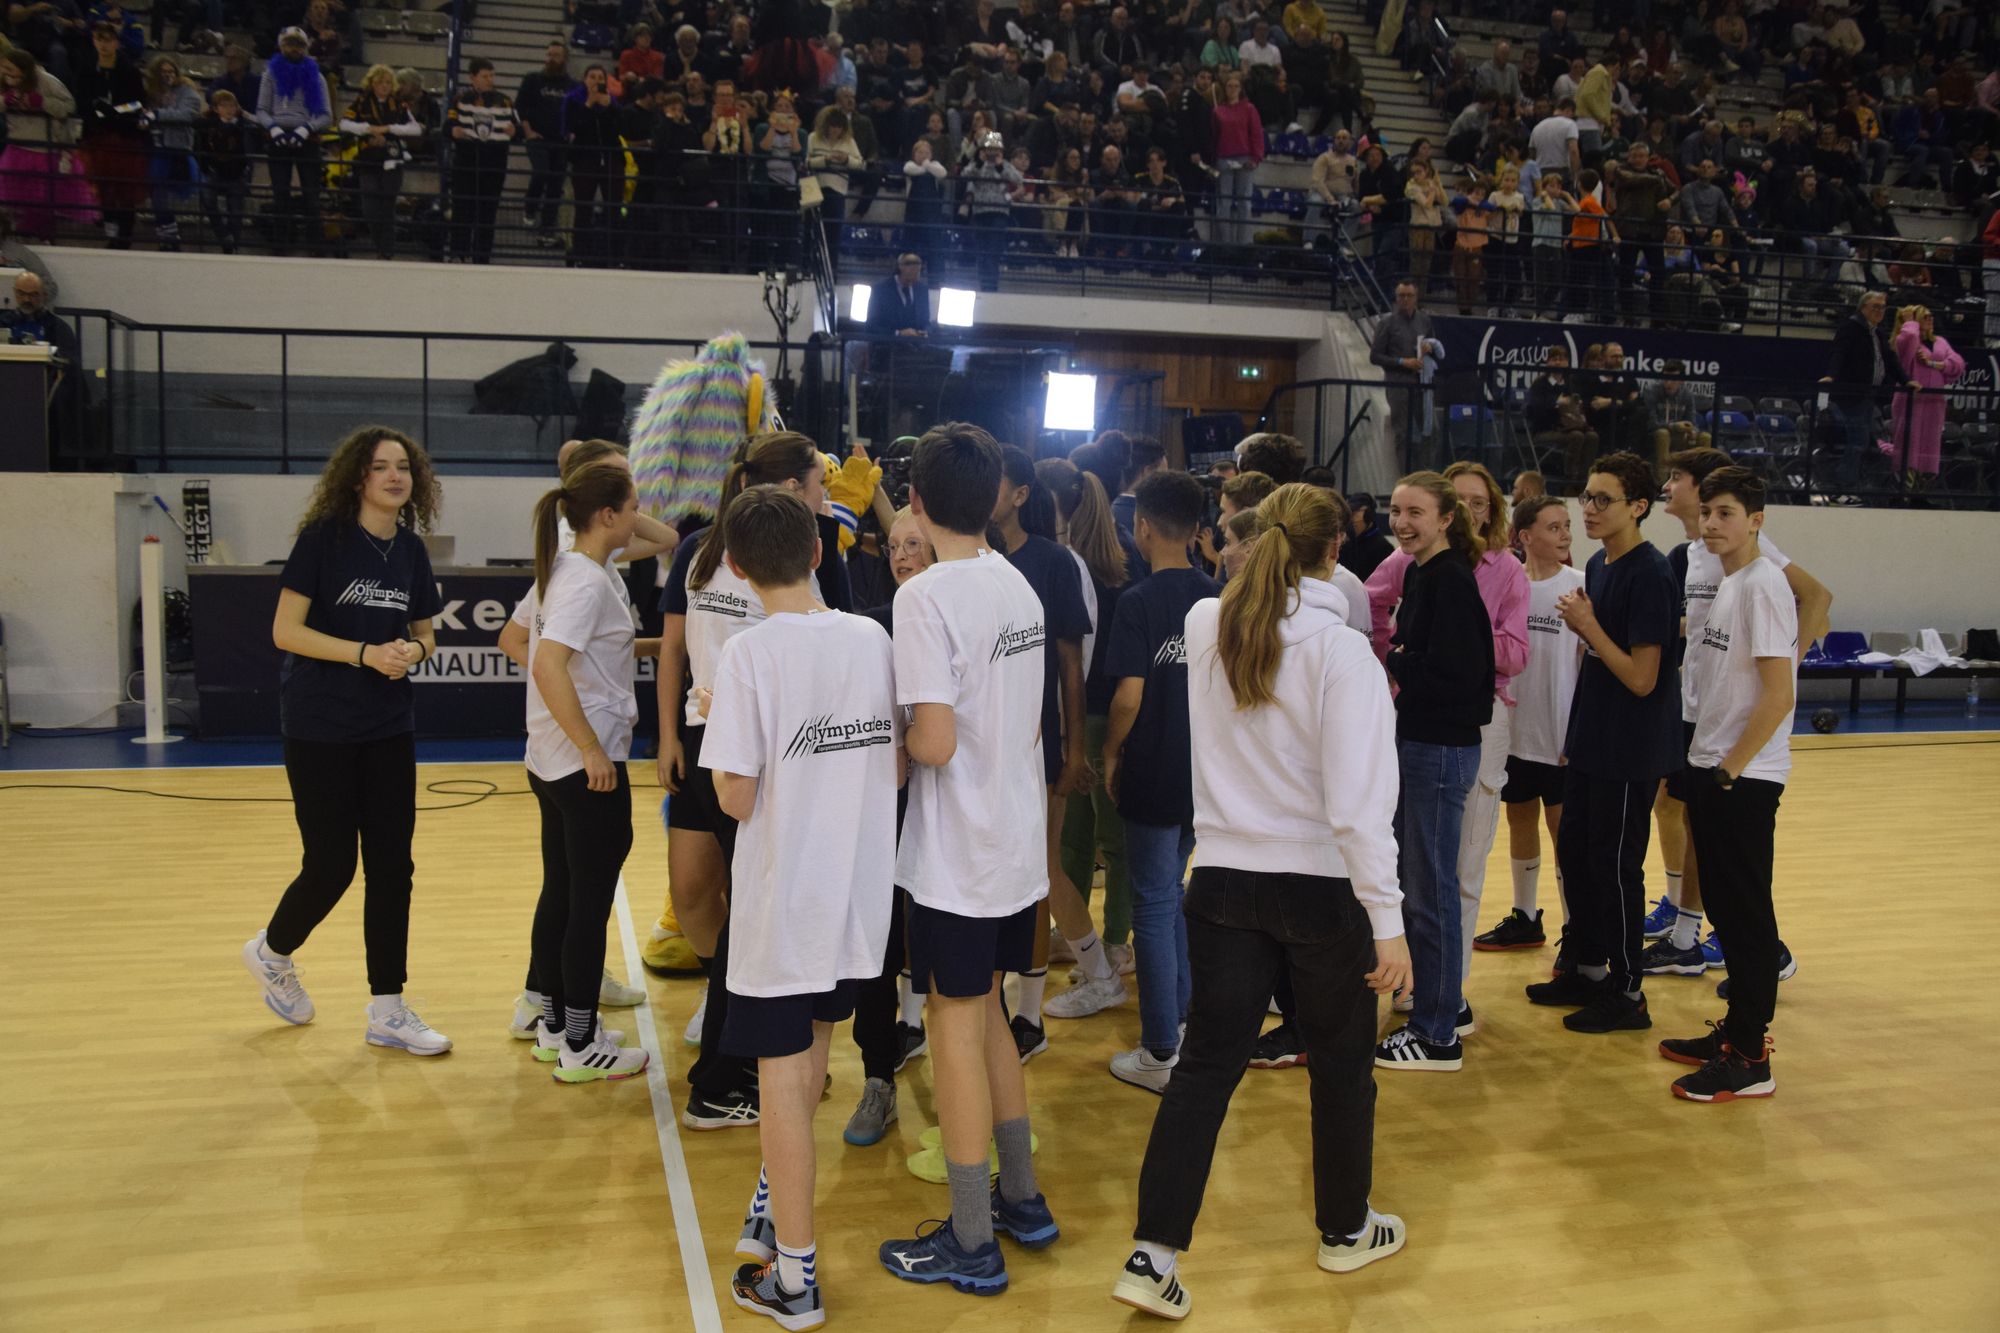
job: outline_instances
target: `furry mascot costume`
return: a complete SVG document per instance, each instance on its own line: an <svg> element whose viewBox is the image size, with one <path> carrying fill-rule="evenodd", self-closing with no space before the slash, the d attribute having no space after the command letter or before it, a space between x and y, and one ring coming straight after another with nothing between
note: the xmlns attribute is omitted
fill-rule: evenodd
<svg viewBox="0 0 2000 1333"><path fill-rule="evenodd" d="M692 359L667 362L648 391L632 425L630 458L642 510L684 529L693 515L714 519L732 454L744 438L774 429L766 399L764 376L741 332L727 331L706 343Z"/></svg>

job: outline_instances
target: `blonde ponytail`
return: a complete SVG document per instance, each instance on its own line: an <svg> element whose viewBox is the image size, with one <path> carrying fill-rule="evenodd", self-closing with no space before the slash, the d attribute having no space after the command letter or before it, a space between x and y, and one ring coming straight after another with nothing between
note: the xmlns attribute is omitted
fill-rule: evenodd
<svg viewBox="0 0 2000 1333"><path fill-rule="evenodd" d="M1330 546L1340 534L1336 510L1318 487L1294 483L1279 487L1257 507L1263 526L1244 565L1222 592L1216 648L1238 709L1246 709L1275 702L1275 682L1282 650L1278 626L1290 609L1292 596L1307 572L1324 566Z"/></svg>
<svg viewBox="0 0 2000 1333"><path fill-rule="evenodd" d="M1082 559L1096 582L1107 587L1123 587L1129 576L1114 516L1102 481L1091 472L1081 469L1069 460L1051 458L1035 463L1036 478L1047 488L1064 520L1066 544Z"/></svg>

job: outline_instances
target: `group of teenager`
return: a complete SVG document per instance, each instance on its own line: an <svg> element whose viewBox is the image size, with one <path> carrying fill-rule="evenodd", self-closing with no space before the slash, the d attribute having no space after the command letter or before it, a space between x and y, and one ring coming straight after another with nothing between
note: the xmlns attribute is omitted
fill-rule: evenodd
<svg viewBox="0 0 2000 1333"><path fill-rule="evenodd" d="M1565 924L1552 978L1526 990L1584 1034L1650 1028L1642 976L1694 968L1703 906L1730 947L1728 1014L1703 1037L1662 1041L1662 1056L1694 1067L1671 1090L1699 1102L1771 1095L1769 1022L1789 968L1772 905L1773 828L1788 769L1795 663L1825 621L1826 590L1761 542L1764 484L1712 448L1670 458L1665 501L1690 537L1666 556L1640 533L1661 486L1650 464L1627 452L1596 459L1580 502L1586 531L1603 548L1575 571L1565 503L1537 496L1514 509L1477 463L1399 480L1365 586L1343 559L1357 528L1347 500L1303 471L1297 443L1265 434L1246 441L1224 498L1228 544L1209 575L1206 488L1151 447L1114 436L1040 462L967 423L942 423L913 450L908 509L885 516L894 599L857 615L844 565L853 527L828 500L828 479L880 480L864 456L840 465L793 431L751 436L738 447L714 518L673 527L643 513L623 451L602 440L570 443L533 517L534 581L499 640L526 675L526 770L541 817L542 880L513 1030L565 1085L633 1077L649 1057L603 1023L605 927L630 845L634 659L657 655L672 898L648 948L679 938L708 979L683 1122L695 1130L758 1125L764 1157L739 1240L735 1302L795 1330L824 1322L814 1240L812 1120L825 1086L833 1025L852 1017L868 1077L845 1140L874 1144L896 1118L894 1073L927 1051L940 1129L931 1171L950 1190L950 1216L879 1247L893 1277L991 1295L1009 1282L1000 1236L1033 1250L1062 1234L1036 1179L1023 1066L1048 1046L1044 1015L1078 1019L1123 1002L1127 969L1140 984L1141 1040L1109 1072L1162 1097L1139 1180L1135 1244L1112 1293L1121 1302L1176 1320L1192 1308L1180 1275L1231 1096L1248 1066L1305 1062L1311 1079L1318 1266L1345 1273L1403 1248L1406 1225L1370 1202L1375 1071L1457 1071L1475 1023L1463 991L1474 949L1542 947L1538 820L1554 833ZM365 867L369 1043L434 1057L452 1046L404 1002L415 784L411 671L433 653L438 594L422 544L442 494L421 445L393 430L364 426L333 452L284 569L277 619L285 761L304 847L301 871L242 955L272 1012L294 1025L314 1018L292 956ZM1672 919L1645 951L1644 855L1661 781ZM670 552L659 638L642 637L617 559ZM1507 808L1515 905L1498 927L1475 937L1485 861ZM1133 947L1116 951L1096 931L1086 902L1099 858L1119 869ZM1044 1002L1052 921L1076 968L1069 988ZM1378 1042L1377 996L1410 1016ZM1258 1059L1288 1029L1295 1058Z"/></svg>

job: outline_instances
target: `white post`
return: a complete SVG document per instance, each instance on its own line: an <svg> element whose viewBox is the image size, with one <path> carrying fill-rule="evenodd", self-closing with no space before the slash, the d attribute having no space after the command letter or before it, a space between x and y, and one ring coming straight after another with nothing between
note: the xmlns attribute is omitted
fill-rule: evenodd
<svg viewBox="0 0 2000 1333"><path fill-rule="evenodd" d="M142 614L142 671L144 682L145 735L134 739L136 743L153 745L177 742L183 738L167 734L165 697L166 671L163 600L163 548L156 537L147 536L141 546L140 591Z"/></svg>

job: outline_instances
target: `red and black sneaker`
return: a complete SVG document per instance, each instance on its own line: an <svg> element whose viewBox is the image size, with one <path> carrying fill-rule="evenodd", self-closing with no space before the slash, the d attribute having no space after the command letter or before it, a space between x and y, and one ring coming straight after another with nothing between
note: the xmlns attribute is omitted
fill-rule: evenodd
<svg viewBox="0 0 2000 1333"><path fill-rule="evenodd" d="M1702 1037L1686 1039L1665 1039L1660 1042L1658 1049L1663 1058L1681 1064L1702 1067L1723 1054L1729 1048L1721 1024L1711 1020L1707 1024L1710 1031Z"/></svg>
<svg viewBox="0 0 2000 1333"><path fill-rule="evenodd" d="M1480 951L1500 951L1543 947L1547 943L1542 921L1543 912L1538 910L1531 916L1517 906L1491 930L1475 936L1473 948Z"/></svg>
<svg viewBox="0 0 2000 1333"><path fill-rule="evenodd" d="M1773 1096L1775 1089L1767 1042L1762 1060L1753 1061L1726 1044L1722 1053L1695 1072L1681 1077L1672 1084L1672 1093L1678 1098L1702 1102L1720 1102Z"/></svg>

